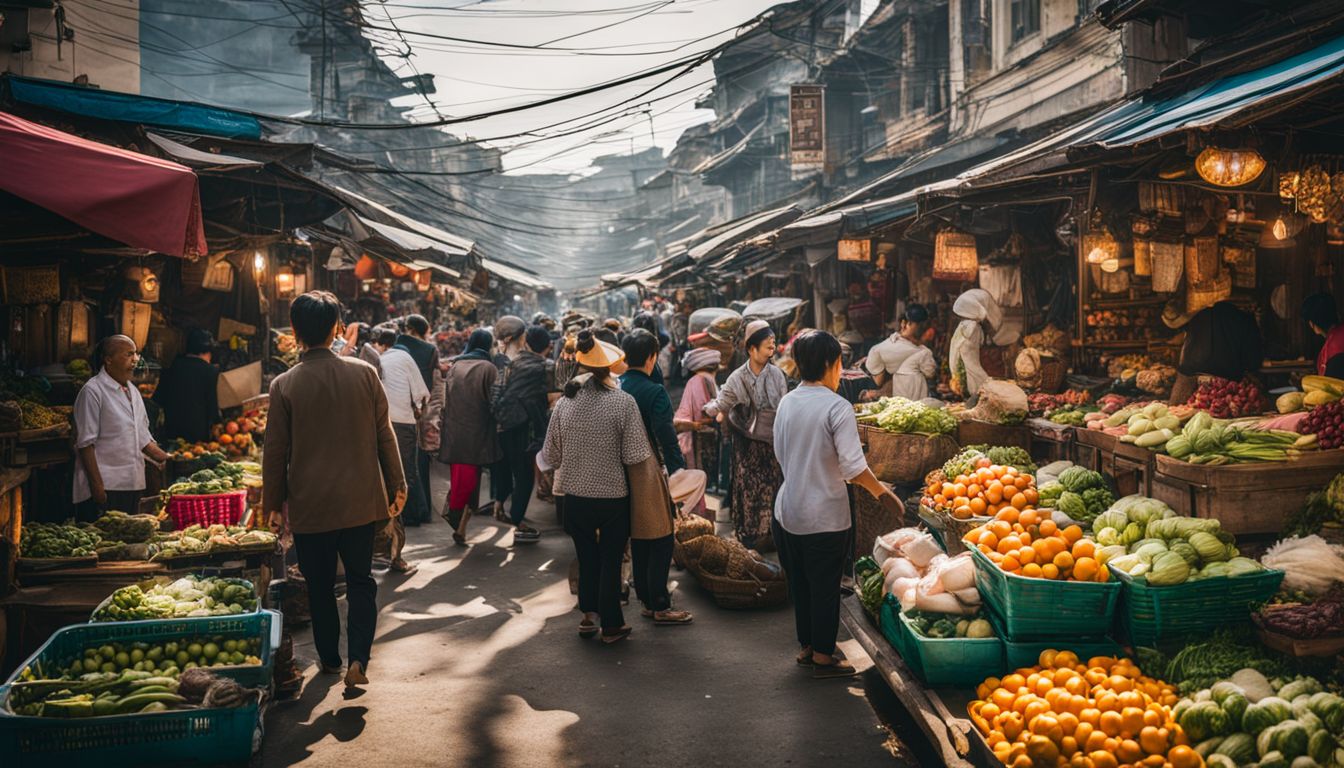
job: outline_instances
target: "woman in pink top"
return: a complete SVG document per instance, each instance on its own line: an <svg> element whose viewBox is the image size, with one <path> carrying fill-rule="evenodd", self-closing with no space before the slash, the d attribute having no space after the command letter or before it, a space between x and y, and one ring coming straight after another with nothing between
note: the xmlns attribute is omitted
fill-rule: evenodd
<svg viewBox="0 0 1344 768"><path fill-rule="evenodd" d="M674 427L678 433L678 441L688 469L710 470L701 461L700 452L696 450L696 434L706 429L712 429L712 421L703 415L703 408L717 397L718 388L714 377L721 360L721 353L716 349L701 348L692 350L683 357L682 368L694 374L687 382L674 417ZM691 512L711 520L702 497Z"/></svg>

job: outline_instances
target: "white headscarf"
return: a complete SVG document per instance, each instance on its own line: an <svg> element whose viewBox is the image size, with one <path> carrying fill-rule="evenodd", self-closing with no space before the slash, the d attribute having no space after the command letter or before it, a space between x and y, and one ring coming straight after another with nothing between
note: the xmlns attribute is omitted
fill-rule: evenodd
<svg viewBox="0 0 1344 768"><path fill-rule="evenodd" d="M979 324L987 321L993 329L998 329L1003 319L1002 312L997 303L987 291L977 288L965 292L955 300L952 312L963 319L954 332L949 344L949 367L954 378L957 374L959 363L966 368L967 397L977 394L981 385L989 378L979 361L979 349L985 335L980 331Z"/></svg>
<svg viewBox="0 0 1344 768"><path fill-rule="evenodd" d="M997 330L1002 323L1003 317L1002 311L998 304L988 292L979 288L974 288L966 291L956 299L953 305L953 312L960 317L979 322L988 321L992 330Z"/></svg>

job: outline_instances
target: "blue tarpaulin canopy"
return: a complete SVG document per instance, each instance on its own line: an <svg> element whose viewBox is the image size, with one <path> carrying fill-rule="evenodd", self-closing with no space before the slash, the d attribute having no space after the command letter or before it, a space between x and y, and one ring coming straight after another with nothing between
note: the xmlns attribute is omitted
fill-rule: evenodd
<svg viewBox="0 0 1344 768"><path fill-rule="evenodd" d="M102 119L139 124L189 133L236 139L261 139L261 124L255 117L242 113L196 103L176 101L110 91L47 80L4 75L3 80L10 99L19 103Z"/></svg>

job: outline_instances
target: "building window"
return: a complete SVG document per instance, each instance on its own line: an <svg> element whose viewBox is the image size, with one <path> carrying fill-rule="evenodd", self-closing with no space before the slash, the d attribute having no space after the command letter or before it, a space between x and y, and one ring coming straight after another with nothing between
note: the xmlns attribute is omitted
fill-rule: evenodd
<svg viewBox="0 0 1344 768"><path fill-rule="evenodd" d="M1041 0L1010 0L1011 43L1016 43L1040 31Z"/></svg>

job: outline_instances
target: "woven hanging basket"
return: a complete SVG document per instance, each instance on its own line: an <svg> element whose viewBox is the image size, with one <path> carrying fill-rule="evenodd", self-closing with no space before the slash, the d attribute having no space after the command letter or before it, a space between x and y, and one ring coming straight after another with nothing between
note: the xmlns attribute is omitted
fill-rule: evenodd
<svg viewBox="0 0 1344 768"><path fill-rule="evenodd" d="M1165 241L1153 241L1150 246L1152 267L1152 285L1154 292L1173 293L1179 288L1184 269L1184 247L1182 243Z"/></svg>
<svg viewBox="0 0 1344 768"><path fill-rule="evenodd" d="M1134 274L1137 276L1151 276L1153 271L1152 260L1152 241L1140 238L1135 238L1133 242L1134 260Z"/></svg>
<svg viewBox="0 0 1344 768"><path fill-rule="evenodd" d="M957 231L949 228L938 233L936 237L932 276L935 280L952 281L971 281L977 279L979 266L978 252L974 235Z"/></svg>
<svg viewBox="0 0 1344 768"><path fill-rule="evenodd" d="M1194 237L1185 245L1185 270L1188 280L1192 283L1199 283L1214 279L1220 274L1220 256L1218 238L1213 236Z"/></svg>
<svg viewBox="0 0 1344 768"><path fill-rule="evenodd" d="M1188 284L1186 296L1186 308L1188 313L1193 314L1224 300L1230 298L1232 290L1232 275L1228 272L1224 272L1212 280Z"/></svg>

